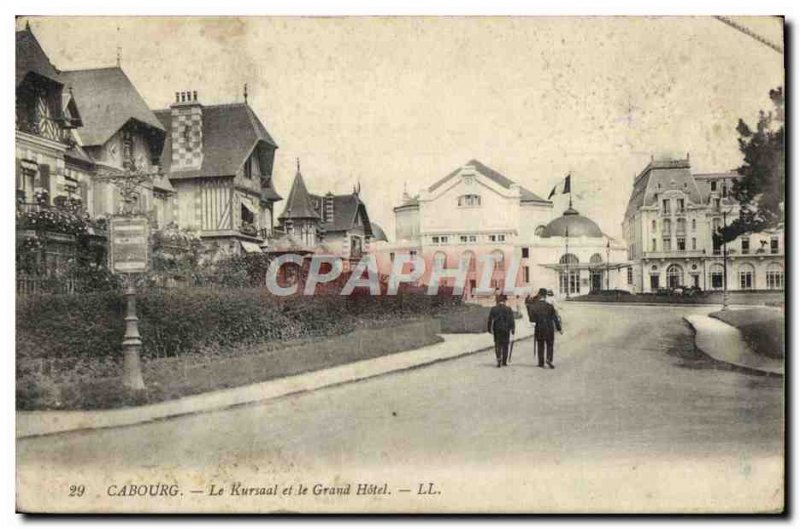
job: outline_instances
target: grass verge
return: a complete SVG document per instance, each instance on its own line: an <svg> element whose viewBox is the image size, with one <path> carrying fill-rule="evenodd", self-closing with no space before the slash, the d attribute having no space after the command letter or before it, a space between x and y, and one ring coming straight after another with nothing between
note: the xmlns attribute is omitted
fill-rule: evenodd
<svg viewBox="0 0 800 529"><path fill-rule="evenodd" d="M744 340L754 352L772 358L783 358L785 353L785 315L781 312L774 309L760 308L746 308L748 309L718 311L708 315L735 327L740 331Z"/></svg>

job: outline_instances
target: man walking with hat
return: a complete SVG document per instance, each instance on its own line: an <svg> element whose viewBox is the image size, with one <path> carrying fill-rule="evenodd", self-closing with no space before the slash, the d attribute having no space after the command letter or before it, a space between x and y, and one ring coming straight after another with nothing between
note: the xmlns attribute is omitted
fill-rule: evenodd
<svg viewBox="0 0 800 529"><path fill-rule="evenodd" d="M535 324L535 329L534 336L538 353L538 366L543 368L546 362L551 369L554 369L553 360L553 354L555 334L555 330L563 334L559 315L555 308L552 304L547 302L548 291L544 288L540 288L537 295L531 303L527 305L529 316L529 320Z"/></svg>
<svg viewBox="0 0 800 529"><path fill-rule="evenodd" d="M495 351L498 369L502 366L507 366L509 352L510 338L515 332L515 321L513 311L506 304L507 298L504 294L500 294L497 298L497 304L490 311L488 321L488 332L494 335Z"/></svg>

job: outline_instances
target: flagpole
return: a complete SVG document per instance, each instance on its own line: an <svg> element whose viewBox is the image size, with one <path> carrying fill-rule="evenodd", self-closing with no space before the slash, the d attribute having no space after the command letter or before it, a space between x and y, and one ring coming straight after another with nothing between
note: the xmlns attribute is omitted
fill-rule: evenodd
<svg viewBox="0 0 800 529"><path fill-rule="evenodd" d="M570 260L569 253L569 236L568 225L565 229L565 265L565 270L566 288L567 294L566 298L570 299L571 282L571 278L569 272L569 264Z"/></svg>

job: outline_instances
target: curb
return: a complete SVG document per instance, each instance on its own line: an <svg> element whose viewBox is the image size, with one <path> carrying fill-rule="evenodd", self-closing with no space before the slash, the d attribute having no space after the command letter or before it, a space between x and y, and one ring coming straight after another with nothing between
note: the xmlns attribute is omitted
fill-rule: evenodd
<svg viewBox="0 0 800 529"><path fill-rule="evenodd" d="M681 318L690 326L695 336L694 342L695 348L698 351L708 358L716 362L724 364L733 368L738 371L753 375L770 377L775 378L783 378L785 374L764 370L756 367L738 363L725 359L720 358L709 353L705 350L698 346L696 339L697 334L697 330L692 322L686 317Z"/></svg>
<svg viewBox="0 0 800 529"><path fill-rule="evenodd" d="M23 439L78 432L130 426L185 416L218 411L275 400L286 397L410 370L491 350L491 345L476 344L477 348L468 348L452 352L444 350L437 353L434 348L448 344L447 337L451 337L452 343L469 336L489 338L485 333L440 335L445 341L418 349L402 352L253 384L182 397L178 399L136 407L106 410L48 411L16 412L16 439ZM522 332L512 341L517 342L530 338L533 333Z"/></svg>

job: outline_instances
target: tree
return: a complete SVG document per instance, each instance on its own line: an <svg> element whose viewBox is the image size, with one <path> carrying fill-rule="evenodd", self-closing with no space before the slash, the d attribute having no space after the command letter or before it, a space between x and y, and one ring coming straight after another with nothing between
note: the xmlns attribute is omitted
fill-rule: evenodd
<svg viewBox="0 0 800 529"><path fill-rule="evenodd" d="M744 164L736 170L741 177L734 182L732 196L739 204L739 216L726 227L721 228L716 236L720 242L728 242L745 233L757 233L776 226L783 222L783 209L785 198L785 137L784 128L785 118L783 89L780 87L768 93L775 107L774 112L760 111L756 129L752 130L743 120L739 120L737 128L739 135L739 147L744 157Z"/></svg>

